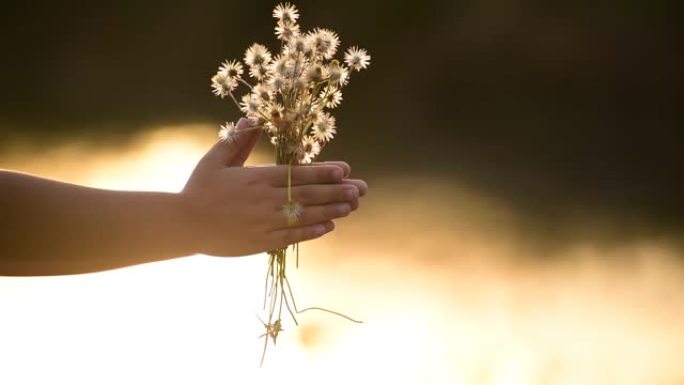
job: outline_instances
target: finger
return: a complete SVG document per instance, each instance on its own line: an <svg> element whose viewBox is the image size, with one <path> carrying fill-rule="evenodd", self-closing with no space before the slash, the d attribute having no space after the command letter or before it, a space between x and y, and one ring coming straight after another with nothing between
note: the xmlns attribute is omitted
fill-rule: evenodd
<svg viewBox="0 0 684 385"><path fill-rule="evenodd" d="M242 147L238 149L238 152L232 160L228 166L235 167L239 167L243 166L252 151L260 138L261 134L260 128L255 130L251 130L243 133L243 135L248 137Z"/></svg>
<svg viewBox="0 0 684 385"><path fill-rule="evenodd" d="M252 137L258 135L257 130L247 130L250 124L248 120L244 118L241 118L236 125L238 132L237 136L231 140L219 140L208 152L204 157L215 164L215 165L224 167L229 166L242 150L245 147L252 142Z"/></svg>
<svg viewBox="0 0 684 385"><path fill-rule="evenodd" d="M271 248L282 248L294 243L301 242L317 238L327 233L331 232L334 228L334 223L331 221L324 222L305 226L276 230L271 232L267 235L269 243L272 245Z"/></svg>
<svg viewBox="0 0 684 385"><path fill-rule="evenodd" d="M343 179L342 183L345 184L349 184L353 185L357 187L359 192L359 197L365 196L368 190L368 185L364 180L358 179Z"/></svg>
<svg viewBox="0 0 684 385"><path fill-rule="evenodd" d="M307 185L293 186L291 190L292 194L292 199L304 206L321 205L337 202L351 202L357 200L359 196L359 190L355 185L349 184L328 184L326 185ZM275 200L278 201L276 209L280 209L287 201L287 187L281 187L274 190L277 197L282 197Z"/></svg>
<svg viewBox="0 0 684 385"><path fill-rule="evenodd" d="M351 205L348 203L332 203L327 205L307 206L301 208L301 215L294 225L288 223L288 218L282 208L273 213L273 217L274 229L282 229L294 226L306 226L327 221L338 218L344 217L350 214L351 210Z"/></svg>
<svg viewBox="0 0 684 385"><path fill-rule="evenodd" d="M327 161L323 162L313 162L314 165L334 165L339 167L343 169L345 178L349 176L351 172L351 168L349 164L343 161Z"/></svg>
<svg viewBox="0 0 684 385"><path fill-rule="evenodd" d="M311 165L309 166L291 166L291 181L292 186L310 184L329 184L341 182L343 177L343 171L340 167L332 165ZM258 173L258 177L267 180L272 187L284 187L288 186L288 165L280 165L278 166L255 167Z"/></svg>

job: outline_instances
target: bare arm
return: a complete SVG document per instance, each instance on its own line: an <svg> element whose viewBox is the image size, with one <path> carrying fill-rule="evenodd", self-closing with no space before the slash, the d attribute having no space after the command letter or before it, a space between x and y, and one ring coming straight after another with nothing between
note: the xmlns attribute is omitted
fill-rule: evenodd
<svg viewBox="0 0 684 385"><path fill-rule="evenodd" d="M251 254L318 237L334 229L332 219L347 215L358 206L358 197L366 192L365 181L344 179L349 172L349 166L339 162L294 168L293 173L293 198L304 205L303 215L298 225L290 226L280 210L286 201L287 168L283 166L259 167L243 167L244 162L259 136L258 131L249 131L242 134L235 143L218 142L198 164L183 191L179 193L116 191L91 188L0 170L0 275L53 275L85 273L168 259L198 253L235 256Z"/></svg>
<svg viewBox="0 0 684 385"><path fill-rule="evenodd" d="M130 192L102 190L64 183L11 172L0 172L0 209L2 225L0 236L0 275L45 275L90 272L192 254L193 247L178 194L149 192Z"/></svg>

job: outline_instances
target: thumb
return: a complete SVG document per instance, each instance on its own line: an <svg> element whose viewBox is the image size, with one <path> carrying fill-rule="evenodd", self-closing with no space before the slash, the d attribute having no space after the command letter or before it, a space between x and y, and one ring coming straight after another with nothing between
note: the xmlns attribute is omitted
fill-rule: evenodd
<svg viewBox="0 0 684 385"><path fill-rule="evenodd" d="M249 119L241 118L235 127L236 131L235 135L230 139L223 139L218 141L208 152L204 158L214 164L222 167L241 166L248 156L254 146L260 135L259 130L249 130L250 124Z"/></svg>
<svg viewBox="0 0 684 385"><path fill-rule="evenodd" d="M236 152L228 165L230 167L242 167L261 136L261 129L250 129L250 130L242 132L241 140L236 141L233 146ZM246 125L248 129L250 124L247 119L242 118L238 123L238 127L241 123Z"/></svg>

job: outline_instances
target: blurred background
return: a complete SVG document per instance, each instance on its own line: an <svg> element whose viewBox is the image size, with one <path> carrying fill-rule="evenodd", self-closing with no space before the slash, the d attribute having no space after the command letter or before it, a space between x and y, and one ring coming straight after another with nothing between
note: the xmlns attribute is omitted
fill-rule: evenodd
<svg viewBox="0 0 684 385"><path fill-rule="evenodd" d="M299 383L496 384L679 384L684 382L684 237L684 131L681 116L683 80L676 36L681 33L681 4L671 1L542 2L527 0L433 1L349 1L341 2L298 1L302 28L327 27L341 34L342 48L359 44L373 55L369 70L354 74L336 115L340 132L321 159L345 159L372 188L357 214L339 221L336 233L304 245L300 269L291 273L299 304L332 308L365 320L361 326L323 314L302 314L298 328L288 324L277 349L268 350L265 368L257 369L261 350L259 308L266 257L223 259L199 256L83 276L42 278L0 278L0 384L66 383ZM271 1L5 2L0 18L3 58L0 62L0 167L104 188L179 191L197 161L215 140L219 123L240 118L235 107L211 94L209 80L222 60L242 57L245 49L255 41L277 49ZM249 162L256 164L272 161L271 147L265 141Z"/></svg>

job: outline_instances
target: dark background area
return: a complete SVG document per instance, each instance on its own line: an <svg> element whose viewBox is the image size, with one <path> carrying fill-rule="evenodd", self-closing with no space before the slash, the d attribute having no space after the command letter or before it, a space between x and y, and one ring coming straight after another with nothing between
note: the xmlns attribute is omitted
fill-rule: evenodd
<svg viewBox="0 0 684 385"><path fill-rule="evenodd" d="M351 1L337 2L299 1L302 28L327 27L341 34L342 50L353 44L367 48L373 57L370 70L354 74L341 108L335 112L341 131L324 155L326 159L346 158L363 177L416 173L461 181L496 195L546 224L569 212L583 210L643 224L652 232L684 228L684 188L681 182L684 166L684 130L680 117L683 84L679 42L681 10L676 1L549 2L528 0L436 1ZM276 49L271 12L276 1L169 1L3 2L0 20L2 55L0 62L0 134L6 137L22 134L37 138L89 135L103 140L161 123L220 122L238 118L237 109L210 94L209 79L223 59L242 57L245 48L255 40Z"/></svg>

